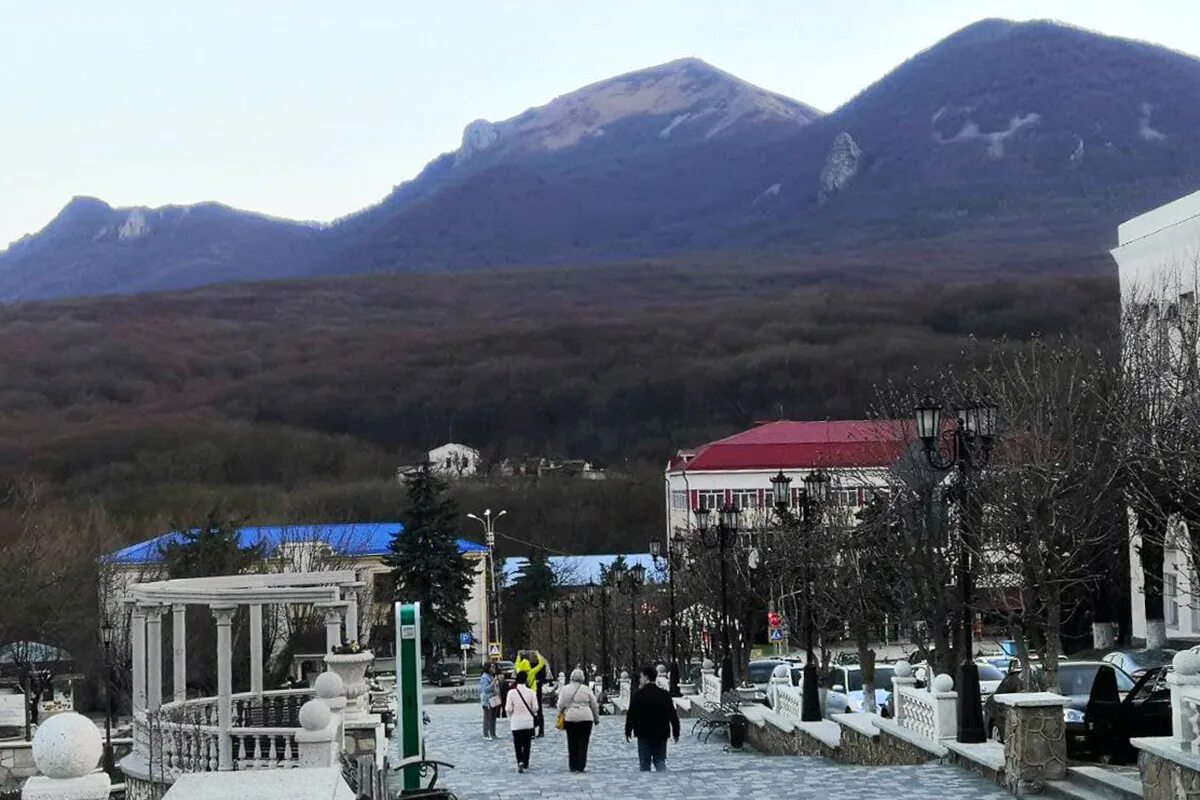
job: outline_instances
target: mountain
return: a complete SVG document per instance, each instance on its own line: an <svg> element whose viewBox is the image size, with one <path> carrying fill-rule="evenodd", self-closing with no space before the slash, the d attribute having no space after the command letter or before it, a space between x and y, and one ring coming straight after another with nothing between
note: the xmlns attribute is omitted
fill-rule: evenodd
<svg viewBox="0 0 1200 800"><path fill-rule="evenodd" d="M223 281L383 272L431 272L538 265L568 265L643 258L682 260L703 252L763 253L782 258L877 253L885 265L903 250L911 260L930 250L959 253L973 262L1070 257L1106 250L1118 221L1195 189L1200 163L1200 61L1182 53L1047 22L983 20L919 53L829 115L755 87L696 59L685 59L593 84L502 122L475 121L466 127L460 147L433 160L417 177L396 187L382 202L320 229L213 207L112 210L97 201L75 201L43 231L0 254L0 298L148 290Z"/></svg>
<svg viewBox="0 0 1200 800"><path fill-rule="evenodd" d="M17 241L0 254L0 297L13 300L66 296L140 292L193 287L212 283L280 279L306 274L306 265L313 264L322 244L321 232L315 226L271 218L210 203L186 206L115 208L96 198L75 197L41 231Z"/></svg>

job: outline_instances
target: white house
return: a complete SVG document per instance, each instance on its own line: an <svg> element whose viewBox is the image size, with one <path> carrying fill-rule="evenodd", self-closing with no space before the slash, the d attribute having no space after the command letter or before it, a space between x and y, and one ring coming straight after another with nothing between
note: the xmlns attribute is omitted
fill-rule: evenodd
<svg viewBox="0 0 1200 800"><path fill-rule="evenodd" d="M441 476L453 479L474 476L479 470L482 459L480 451L465 445L456 443L447 443L428 452L427 457L433 471Z"/></svg>
<svg viewBox="0 0 1200 800"><path fill-rule="evenodd" d="M911 423L892 421L796 421L780 420L766 423L688 451L681 451L668 465L665 472L667 542L693 528L693 510L701 506L714 510L731 503L752 515L768 513L773 504L771 479L781 471L791 479L792 504L798 504L805 475L822 468L831 478L830 496L835 507L855 508L866 504L872 492L885 489L890 483L890 470L911 437Z"/></svg>
<svg viewBox="0 0 1200 800"><path fill-rule="evenodd" d="M1167 321L1182 313L1194 313L1200 252L1200 192L1196 192L1127 221L1118 227L1119 245L1111 252L1117 263L1123 303L1136 296L1152 296L1168 307L1153 309ZM1200 639L1200 583L1193 569L1186 524L1177 520L1169 533L1165 551L1163 584L1165 632L1148 630L1144 599L1144 578L1138 554L1140 543L1136 528L1132 528L1131 559L1132 636L1141 640L1161 640L1161 633L1170 638Z"/></svg>

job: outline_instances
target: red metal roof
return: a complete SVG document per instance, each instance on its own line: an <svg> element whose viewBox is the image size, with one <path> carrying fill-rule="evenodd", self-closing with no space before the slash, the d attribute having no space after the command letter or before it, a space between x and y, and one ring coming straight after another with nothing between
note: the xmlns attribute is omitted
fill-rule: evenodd
<svg viewBox="0 0 1200 800"><path fill-rule="evenodd" d="M713 471L772 469L874 467L889 466L897 460L905 445L914 435L911 422L893 420L807 421L782 420L763 424L749 430L695 448L695 456L688 461L678 458L670 465L670 470Z"/></svg>

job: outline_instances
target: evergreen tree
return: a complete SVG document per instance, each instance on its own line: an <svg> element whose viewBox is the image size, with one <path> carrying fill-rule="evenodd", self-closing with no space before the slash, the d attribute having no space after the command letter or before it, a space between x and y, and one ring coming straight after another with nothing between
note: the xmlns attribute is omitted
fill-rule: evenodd
<svg viewBox="0 0 1200 800"><path fill-rule="evenodd" d="M458 507L447 495L445 484L432 473L426 462L407 476L408 507L401 519L405 529L393 536L385 562L391 567L397 602L421 602L423 653L436 660L445 650L457 648L458 633L469 630L466 606L475 578L475 565L464 558L459 549L457 535Z"/></svg>
<svg viewBox="0 0 1200 800"><path fill-rule="evenodd" d="M245 520L227 517L219 508L213 508L199 526L171 525L177 535L159 547L163 566L169 579L205 577L240 574L258 563L264 554L260 543L242 546L238 532Z"/></svg>

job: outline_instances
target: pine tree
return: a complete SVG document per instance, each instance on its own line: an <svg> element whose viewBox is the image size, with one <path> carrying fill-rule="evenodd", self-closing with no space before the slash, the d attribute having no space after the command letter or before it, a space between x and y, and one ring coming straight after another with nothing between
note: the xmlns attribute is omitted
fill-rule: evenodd
<svg viewBox="0 0 1200 800"><path fill-rule="evenodd" d="M261 546L257 543L247 546L241 544L239 531L245 519L228 518L218 507L209 512L203 522L198 526L171 525L177 535L159 547L163 566L169 579L204 577L240 574L260 561L264 554Z"/></svg>
<svg viewBox="0 0 1200 800"><path fill-rule="evenodd" d="M456 647L458 634L469 629L466 607L475 578L475 565L463 557L459 549L457 535L458 511L456 503L446 495L446 485L432 473L426 462L407 476L408 506L402 518L404 529L393 536L385 562L391 567L397 602L421 602L422 628L422 648L427 657L437 658L446 650Z"/></svg>
<svg viewBox="0 0 1200 800"><path fill-rule="evenodd" d="M535 548L530 553L525 564L514 579L512 587L508 591L507 606L515 611L518 628L516 640L520 649L533 647L529 628L530 618L543 602L549 603L552 599L557 579L549 563L547 552Z"/></svg>

